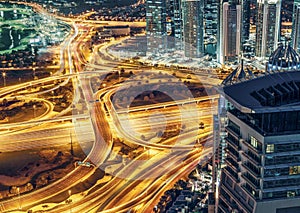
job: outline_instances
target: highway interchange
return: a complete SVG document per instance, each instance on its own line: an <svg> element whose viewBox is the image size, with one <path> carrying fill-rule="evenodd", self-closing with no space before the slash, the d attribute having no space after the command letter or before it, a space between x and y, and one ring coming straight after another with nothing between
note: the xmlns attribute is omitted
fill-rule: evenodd
<svg viewBox="0 0 300 213"><path fill-rule="evenodd" d="M27 99L34 99L40 95L38 91L27 89L31 87L39 87L43 84L53 85L45 91L50 92L71 82L73 86L73 103L58 113L53 113L53 107L50 102L47 113L34 119L19 123L0 124L0 152L52 147L70 144L70 134L75 142L83 146L87 143L92 143L92 147L86 151L87 157L82 161L92 163L92 167L77 166L73 171L63 178L44 187L11 199L0 200L0 212L26 212L30 210L37 212L41 210L48 212L126 212L130 210L134 212L151 212L161 195L179 179L190 173L201 159L205 159L212 155L212 114L216 111L215 95L206 96L199 98L188 98L165 103L160 103L150 106L131 107L120 110L116 109L112 101L112 96L118 92L118 88L136 86L144 73L165 73L171 75L174 71L169 69L148 67L120 61L107 53L106 49L112 44L119 41L97 45L91 54L85 49L93 31L104 23L93 22L82 19L62 17L49 13L37 4L24 3L34 8L35 11L56 18L72 27L71 33L60 46L60 68L51 76L12 86L8 86L0 89L1 98L8 97L13 98L23 91L22 96ZM63 193L67 194L71 188L84 181L92 175L98 167L106 172L105 177L109 180L99 187L92 188L84 192L80 198L69 203L49 204L49 208L42 207L50 198ZM125 79L112 86L108 86L95 92L91 84L93 78L98 78L126 66L126 70L132 70L136 76L132 79ZM218 84L219 80L206 73L192 74L193 80L200 80L202 84L211 87ZM131 145L137 154L133 157L120 154L119 150L120 146L115 144L115 138L119 138L127 144ZM156 135L159 130L165 131L169 128L177 128L181 132L166 139ZM117 169L108 169L114 167L114 159L122 159ZM187 76L186 71L175 70L177 76ZM150 80L150 84L157 84L158 80L155 76ZM199 121L205 123L205 129L199 129ZM151 140L145 140L141 135L147 138L153 136ZM111 24L119 23L107 22Z"/></svg>

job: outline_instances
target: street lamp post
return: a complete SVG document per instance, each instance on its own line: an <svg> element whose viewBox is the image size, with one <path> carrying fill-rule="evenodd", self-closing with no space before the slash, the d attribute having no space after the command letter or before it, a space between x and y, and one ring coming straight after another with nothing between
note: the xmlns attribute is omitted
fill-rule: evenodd
<svg viewBox="0 0 300 213"><path fill-rule="evenodd" d="M52 89L51 93L52 95L52 99L54 99L54 91Z"/></svg>
<svg viewBox="0 0 300 213"><path fill-rule="evenodd" d="M33 68L33 75L34 81L36 76L35 73L35 68Z"/></svg>
<svg viewBox="0 0 300 213"><path fill-rule="evenodd" d="M36 67L35 69L36 62L34 62L32 63L33 73L33 77L35 80L35 73Z"/></svg>
<svg viewBox="0 0 300 213"><path fill-rule="evenodd" d="M35 119L36 116L36 105L33 105L33 113Z"/></svg>
<svg viewBox="0 0 300 213"><path fill-rule="evenodd" d="M70 199L71 195L71 190L68 190L69 197L68 201L69 200L70 209L70 213L72 213L72 209L71 202L73 200Z"/></svg>
<svg viewBox="0 0 300 213"><path fill-rule="evenodd" d="M2 72L3 82L4 88L6 85L6 72Z"/></svg>
<svg viewBox="0 0 300 213"><path fill-rule="evenodd" d="M20 197L20 188L18 186L17 190L18 194L19 205L19 209L22 209Z"/></svg>

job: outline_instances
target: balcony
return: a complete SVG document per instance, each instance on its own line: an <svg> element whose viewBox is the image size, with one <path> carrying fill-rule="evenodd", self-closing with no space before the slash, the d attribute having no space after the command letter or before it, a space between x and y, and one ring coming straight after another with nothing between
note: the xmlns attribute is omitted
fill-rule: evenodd
<svg viewBox="0 0 300 213"><path fill-rule="evenodd" d="M234 147L237 151L241 150L241 146L239 145L239 141L235 139L232 137L229 136L225 138L226 141L232 145L232 147Z"/></svg>
<svg viewBox="0 0 300 213"><path fill-rule="evenodd" d="M238 175L231 167L227 166L223 169L223 170L229 178L230 176L233 181L238 183L240 181Z"/></svg>
<svg viewBox="0 0 300 213"><path fill-rule="evenodd" d="M227 207L228 205L229 209L228 207L226 212L231 212L230 209L238 209L238 206L235 201L231 201L230 197L221 196L223 195L221 194L220 198L225 205L224 204L224 208L226 204Z"/></svg>
<svg viewBox="0 0 300 213"><path fill-rule="evenodd" d="M256 200L259 200L258 192L253 189L250 188L253 187L248 184L250 186L247 186L247 184L242 184L242 186L241 186L250 196Z"/></svg>
<svg viewBox="0 0 300 213"><path fill-rule="evenodd" d="M239 164L236 162L231 158L226 158L225 160L226 164L236 171L237 173L240 172Z"/></svg>
<svg viewBox="0 0 300 213"><path fill-rule="evenodd" d="M238 138L242 135L240 135L240 131L236 129L232 126L226 126L225 129L228 133L229 131L229 133L237 138Z"/></svg>
<svg viewBox="0 0 300 213"><path fill-rule="evenodd" d="M252 172L252 175L256 177L261 178L261 175L259 171L255 171L255 169L250 167L252 166L248 163L246 162L242 164L245 169L247 169L251 174ZM259 170L258 168L257 170Z"/></svg>
<svg viewBox="0 0 300 213"><path fill-rule="evenodd" d="M234 191L231 189L225 186L221 186L221 190L222 188L231 198L232 199L234 200L237 206L239 206L245 211L249 213L253 211L251 209L250 207L243 199L246 199L246 197L242 198L239 194L238 195L236 191ZM246 193L245 194L246 196Z"/></svg>
<svg viewBox="0 0 300 213"><path fill-rule="evenodd" d="M257 180L253 180L255 179L250 175L246 173L243 173L242 176L246 181L247 183L251 185L254 189L259 190L260 188L260 186Z"/></svg>
<svg viewBox="0 0 300 213"><path fill-rule="evenodd" d="M233 151L227 148L225 149L227 154L228 155L235 160L236 160L236 162L242 161L241 160L241 158L240 158L238 153L231 152Z"/></svg>
<svg viewBox="0 0 300 213"><path fill-rule="evenodd" d="M247 151L242 153L243 155L247 157L247 159L248 159L254 163L255 164L261 165L261 158L259 157L249 150Z"/></svg>
<svg viewBox="0 0 300 213"><path fill-rule="evenodd" d="M227 205L223 200L221 201L220 201L218 206L219 210L222 210L220 212L224 213L222 212L226 213L230 212L230 208L229 210L228 206L224 206Z"/></svg>
<svg viewBox="0 0 300 213"><path fill-rule="evenodd" d="M236 161L240 161L241 160L240 158L239 151L238 151L234 148L232 144L228 143L226 148L224 149L226 150L228 154L232 155L235 160L236 158Z"/></svg>

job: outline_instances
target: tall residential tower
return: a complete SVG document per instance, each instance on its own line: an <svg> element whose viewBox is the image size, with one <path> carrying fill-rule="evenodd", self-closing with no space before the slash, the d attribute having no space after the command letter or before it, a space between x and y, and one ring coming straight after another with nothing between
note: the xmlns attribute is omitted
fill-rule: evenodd
<svg viewBox="0 0 300 213"><path fill-rule="evenodd" d="M203 55L204 51L204 24L203 20L204 14L203 7L204 9L204 1L202 0L182 0L182 10L183 28L183 32L184 52L186 57L193 58L201 57Z"/></svg>
<svg viewBox="0 0 300 213"><path fill-rule="evenodd" d="M182 15L181 0L169 0L169 6L171 22L171 26L172 32L171 31L172 41L170 42L174 43L174 46L175 50L181 50L182 48Z"/></svg>
<svg viewBox="0 0 300 213"><path fill-rule="evenodd" d="M166 50L166 45L167 41L166 40L167 36L166 23L166 1L164 0L147 0L146 3L146 20L147 24L146 28L147 34L147 53L158 53Z"/></svg>
<svg viewBox="0 0 300 213"><path fill-rule="evenodd" d="M280 38L280 16L281 0L257 0L257 5L256 30L256 56L263 58L269 57L273 51L277 48L277 44Z"/></svg>
<svg viewBox="0 0 300 213"><path fill-rule="evenodd" d="M222 25L220 34L221 46L221 54L220 63L223 64L225 60L226 61L236 61L240 53L241 41L241 35L242 13L241 9L242 9L241 5L236 2L238 1L230 1L228 2L224 2L222 6L222 23L219 23Z"/></svg>

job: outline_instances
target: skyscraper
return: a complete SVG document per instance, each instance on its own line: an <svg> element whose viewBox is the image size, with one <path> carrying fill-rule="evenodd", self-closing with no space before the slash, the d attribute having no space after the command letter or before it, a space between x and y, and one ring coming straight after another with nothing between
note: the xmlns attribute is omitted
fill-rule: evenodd
<svg viewBox="0 0 300 213"><path fill-rule="evenodd" d="M241 5L240 5L233 1L228 1L230 2L224 2L222 8L222 24L220 36L221 36L220 39L222 39L221 46L221 56L220 63L224 64L224 61L233 61L237 59L240 53L241 41L241 14Z"/></svg>
<svg viewBox="0 0 300 213"><path fill-rule="evenodd" d="M281 22L292 22L293 14L293 5L295 0L281 0L281 6L282 4L281 11Z"/></svg>
<svg viewBox="0 0 300 213"><path fill-rule="evenodd" d="M204 1L202 0L182 0L182 10L183 28L183 32L184 52L186 57L195 58L200 57L203 55L204 51L204 24L203 19L204 13L203 9L204 5Z"/></svg>
<svg viewBox="0 0 300 213"><path fill-rule="evenodd" d="M300 52L300 0L295 0L294 2L293 17L293 21L292 38L293 47L296 51Z"/></svg>
<svg viewBox="0 0 300 213"><path fill-rule="evenodd" d="M218 18L217 35L217 60L220 64L224 64L223 41L223 0L219 0L218 3Z"/></svg>
<svg viewBox="0 0 300 213"><path fill-rule="evenodd" d="M280 72L274 72L261 77L255 77L249 70L238 73L235 71L224 80L223 85L225 85L220 91L222 95L226 100L227 116L227 125L225 128L227 135L225 139L227 146L226 150L227 156L225 161L226 167L222 169L219 192L217 212L222 213L234 212L243 213L260 213L264 212L273 213L300 213L300 162L300 103L300 74L299 70ZM281 49L275 51L271 58L275 64L279 64L281 60L288 58L294 60L287 51L281 51L285 55L277 54ZM299 65L299 56L297 56L297 62Z"/></svg>
<svg viewBox="0 0 300 213"><path fill-rule="evenodd" d="M181 0L169 0L170 15L171 21L172 34L170 35L173 37L172 42L174 42L174 46L176 50L178 50L182 49L182 21Z"/></svg>
<svg viewBox="0 0 300 213"><path fill-rule="evenodd" d="M214 35L215 37L217 33L218 19L218 15L219 1L221 0L206 0L205 2L204 9L205 13L204 14L205 30L205 34L209 36Z"/></svg>
<svg viewBox="0 0 300 213"><path fill-rule="evenodd" d="M257 0L257 7L256 38L256 56L264 58L269 57L273 51L277 48L277 44L280 38L280 16L281 0Z"/></svg>
<svg viewBox="0 0 300 213"><path fill-rule="evenodd" d="M242 29L241 42L242 46L249 38L250 32L250 18L251 14L250 7L250 0L241 0L240 2L242 13Z"/></svg>
<svg viewBox="0 0 300 213"><path fill-rule="evenodd" d="M166 1L164 0L147 0L146 3L146 20L147 24L146 28L147 40L147 53L158 53L166 50L166 38L167 34L166 29Z"/></svg>

